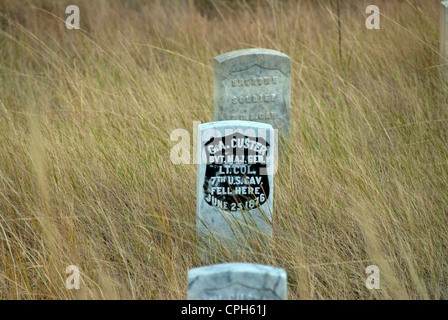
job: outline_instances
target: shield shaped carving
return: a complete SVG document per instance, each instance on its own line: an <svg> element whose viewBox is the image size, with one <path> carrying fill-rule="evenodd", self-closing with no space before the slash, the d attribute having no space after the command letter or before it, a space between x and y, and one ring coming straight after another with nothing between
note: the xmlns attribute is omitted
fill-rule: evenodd
<svg viewBox="0 0 448 320"><path fill-rule="evenodd" d="M264 138L250 136L237 132L225 136L211 138L205 145L207 159L204 182L203 186L205 202L209 205L227 211L247 210L254 209L264 204L269 199L270 193L268 176L266 172L267 159L270 151L270 146Z"/></svg>

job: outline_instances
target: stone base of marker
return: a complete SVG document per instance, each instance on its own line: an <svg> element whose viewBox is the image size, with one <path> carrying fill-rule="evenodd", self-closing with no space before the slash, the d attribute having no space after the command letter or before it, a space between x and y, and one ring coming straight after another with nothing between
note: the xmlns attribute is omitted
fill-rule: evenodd
<svg viewBox="0 0 448 320"><path fill-rule="evenodd" d="M267 216L265 221L260 221L259 217L246 211L233 216L232 213L227 213L223 212L223 216L222 220L226 221L226 226L222 231L216 230L207 230L206 224L200 224L198 228L198 251L202 262L209 264L214 264L229 261L239 261L246 260L261 261L266 259L266 257L271 255L273 250L272 241L272 230L267 230L266 226L271 225L271 222ZM231 236L227 235L230 229L232 233Z"/></svg>
<svg viewBox="0 0 448 320"><path fill-rule="evenodd" d="M243 121L220 121L199 125L197 200L197 228L199 252L202 261L206 263L214 263L226 261L240 260L244 257L249 258L269 254L272 234L273 184L273 175L275 168L275 152L276 144L274 131L271 125L262 123Z"/></svg>
<svg viewBox="0 0 448 320"><path fill-rule="evenodd" d="M285 270L278 268L263 265L246 263L226 263L192 269L188 273L188 300L286 300L287 296L287 276Z"/></svg>

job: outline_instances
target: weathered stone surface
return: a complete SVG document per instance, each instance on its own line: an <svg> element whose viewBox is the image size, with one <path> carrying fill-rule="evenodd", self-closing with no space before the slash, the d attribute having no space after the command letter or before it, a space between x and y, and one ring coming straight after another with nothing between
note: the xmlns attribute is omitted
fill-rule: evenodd
<svg viewBox="0 0 448 320"><path fill-rule="evenodd" d="M197 225L199 252L204 262L219 261L221 256L226 253L236 254L253 250L263 250L260 246L268 243L272 234L273 182L273 175L275 171L275 151L276 146L274 131L271 125L262 123L245 121L220 121L199 125L197 185Z"/></svg>
<svg viewBox="0 0 448 320"><path fill-rule="evenodd" d="M442 1L440 7L440 33L439 37L440 47L440 70L444 78L448 81L448 1Z"/></svg>
<svg viewBox="0 0 448 320"><path fill-rule="evenodd" d="M193 300L286 300L287 296L287 277L286 272L282 269L269 266L245 263L227 263L191 269L188 273L188 299Z"/></svg>
<svg viewBox="0 0 448 320"><path fill-rule="evenodd" d="M291 62L288 56L280 52L267 49L243 49L223 54L214 58L214 120L238 120L262 122L270 124L282 133L288 135L290 130Z"/></svg>

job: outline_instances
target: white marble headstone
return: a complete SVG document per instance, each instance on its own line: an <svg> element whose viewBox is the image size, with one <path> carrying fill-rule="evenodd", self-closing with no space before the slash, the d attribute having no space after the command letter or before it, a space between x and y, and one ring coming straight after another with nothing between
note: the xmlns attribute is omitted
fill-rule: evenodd
<svg viewBox="0 0 448 320"><path fill-rule="evenodd" d="M246 263L226 263L192 269L188 273L188 300L286 300L287 296L287 276L284 269L269 266Z"/></svg>
<svg viewBox="0 0 448 320"><path fill-rule="evenodd" d="M277 51L260 48L256 49L246 49L229 52L214 58L214 120L238 120L262 122L270 124L284 134L288 135L290 130L291 62L289 56Z"/></svg>
<svg viewBox="0 0 448 320"><path fill-rule="evenodd" d="M237 254L243 251L248 252L259 244L255 241L260 239L262 243L269 243L272 233L273 185L273 175L275 171L275 150L276 146L275 133L271 125L262 123L245 121L219 121L199 125L198 137L197 198L197 226L199 253L203 262L219 261L220 250L224 250L233 254Z"/></svg>

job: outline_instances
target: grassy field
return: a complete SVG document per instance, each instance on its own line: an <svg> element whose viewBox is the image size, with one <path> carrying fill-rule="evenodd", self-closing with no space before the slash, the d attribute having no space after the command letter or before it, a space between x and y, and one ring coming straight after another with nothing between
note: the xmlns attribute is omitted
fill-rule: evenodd
<svg viewBox="0 0 448 320"><path fill-rule="evenodd" d="M285 52L292 59L292 132L275 178L274 219L274 253L253 261L283 268L288 272L288 299L448 299L448 88L439 74L439 1L375 1L381 12L381 30L367 30L365 9L371 1L340 1L340 41L335 1L130 1L3 0L0 9L0 299L186 299L187 290L186 277L188 269L202 265L196 251L195 209L196 165L172 165L169 152L176 142L170 141L170 132L181 127L193 133L193 121L213 122L213 56L242 48L263 47ZM65 29L65 7L71 3L80 7L81 30ZM81 290L66 290L66 266L77 265L81 272ZM380 268L381 290L368 290L365 285L367 265L376 265Z"/></svg>

